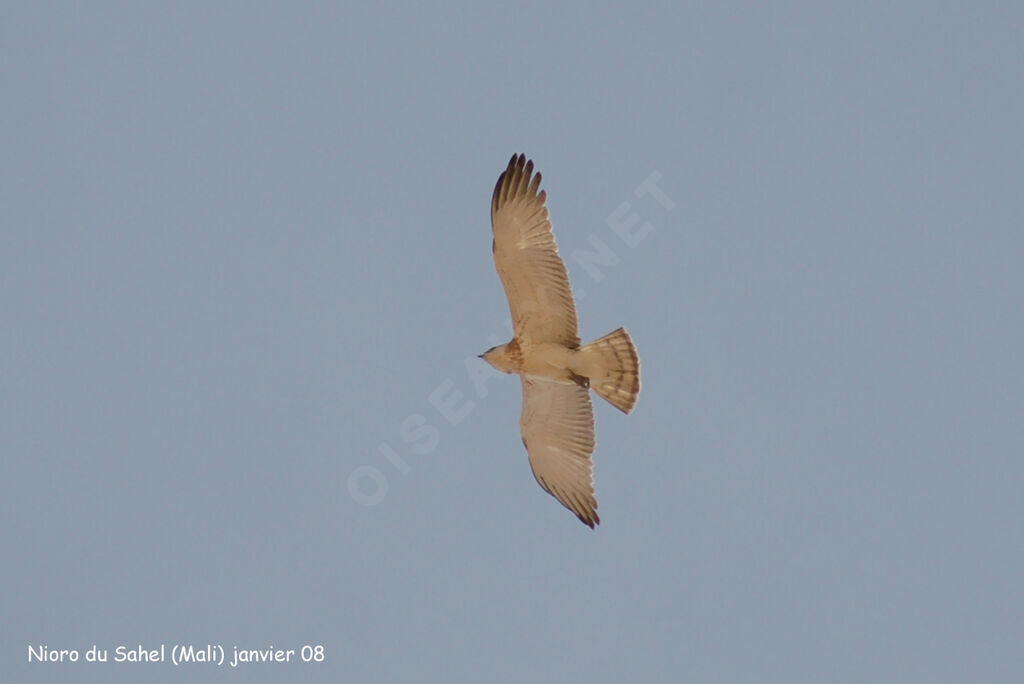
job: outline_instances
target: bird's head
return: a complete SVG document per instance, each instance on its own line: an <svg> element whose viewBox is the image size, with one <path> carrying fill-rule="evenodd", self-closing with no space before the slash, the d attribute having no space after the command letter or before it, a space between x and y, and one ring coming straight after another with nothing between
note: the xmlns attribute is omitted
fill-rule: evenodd
<svg viewBox="0 0 1024 684"><path fill-rule="evenodd" d="M478 357L482 359L498 370L506 373L510 373L516 371L516 355L512 352L518 352L518 346L515 350L511 349L511 343L492 347Z"/></svg>

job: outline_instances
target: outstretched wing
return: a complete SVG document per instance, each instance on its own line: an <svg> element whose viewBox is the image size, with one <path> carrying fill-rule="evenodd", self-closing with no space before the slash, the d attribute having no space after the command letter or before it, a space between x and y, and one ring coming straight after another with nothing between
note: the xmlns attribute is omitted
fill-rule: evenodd
<svg viewBox="0 0 1024 684"><path fill-rule="evenodd" d="M591 528L598 524L597 503L594 493L591 455L595 447L593 413L588 387L575 384L566 384L544 379L522 376L523 404L521 419L521 433L533 473L538 483Z"/></svg>
<svg viewBox="0 0 1024 684"><path fill-rule="evenodd" d="M533 174L533 161L526 161L524 154L511 157L507 168L498 179L492 199L491 215L493 234L493 251L496 268L504 287L511 311L515 338L532 342L555 342L574 348L579 345L576 311L565 266L558 253L545 204L546 192L540 191L541 173Z"/></svg>

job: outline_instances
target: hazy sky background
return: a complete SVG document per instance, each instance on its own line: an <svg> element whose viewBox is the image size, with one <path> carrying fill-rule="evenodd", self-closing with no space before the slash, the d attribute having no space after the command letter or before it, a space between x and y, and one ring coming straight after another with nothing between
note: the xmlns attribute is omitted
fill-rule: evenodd
<svg viewBox="0 0 1024 684"><path fill-rule="evenodd" d="M810 3L386 5L370 9L345 3L6 3L0 10L0 482L4 590L0 661L3 681L421 681L1018 682L1024 669L1024 274L1024 10L1014 3ZM633 416L597 404L596 484L602 524L591 532L534 483L518 433L520 387L514 377L473 382L477 353L506 338L507 305L490 257L489 200L496 178L514 152L526 152L542 170L557 237L577 292L584 339L627 325L643 358L643 391ZM245 667L27 663L28 645L80 649L166 644L326 649L327 661ZM610 255L594 274L571 256L604 245ZM608 224L633 219L643 238L630 248ZM653 173L669 202L635 192ZM455 425L434 405L444 401L466 413Z"/></svg>

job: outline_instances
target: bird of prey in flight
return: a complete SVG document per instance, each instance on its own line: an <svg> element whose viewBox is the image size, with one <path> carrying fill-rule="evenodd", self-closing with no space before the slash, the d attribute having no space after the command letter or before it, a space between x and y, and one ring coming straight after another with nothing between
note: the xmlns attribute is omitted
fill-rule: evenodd
<svg viewBox="0 0 1024 684"><path fill-rule="evenodd" d="M640 390L640 363L633 342L623 327L581 347L577 326L577 315L565 265L559 256L545 202L546 192L540 190L541 176L523 154L513 156L496 183L491 206L493 258L510 306L514 333L512 341L492 348L480 356L499 371L521 375L523 399L520 429L536 481L590 528L599 523L591 457L595 444L593 411L589 393L590 389L627 415L634 407Z"/></svg>

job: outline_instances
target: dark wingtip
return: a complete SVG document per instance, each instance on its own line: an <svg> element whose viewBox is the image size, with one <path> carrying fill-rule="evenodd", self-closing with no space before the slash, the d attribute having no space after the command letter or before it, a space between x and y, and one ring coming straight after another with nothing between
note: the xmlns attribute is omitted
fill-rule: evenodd
<svg viewBox="0 0 1024 684"><path fill-rule="evenodd" d="M522 168L525 163L525 155L521 153L512 155L505 171L500 174L496 183L492 197L492 203L491 207L492 215L497 210L503 199L502 192L506 177L514 176L518 170ZM510 192L510 188L505 188L505 196Z"/></svg>

